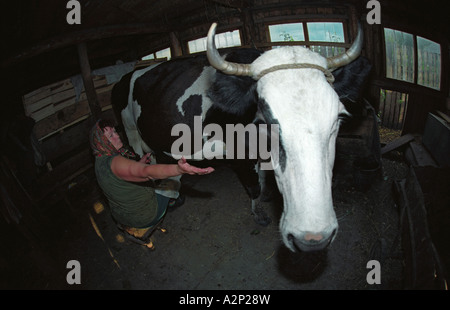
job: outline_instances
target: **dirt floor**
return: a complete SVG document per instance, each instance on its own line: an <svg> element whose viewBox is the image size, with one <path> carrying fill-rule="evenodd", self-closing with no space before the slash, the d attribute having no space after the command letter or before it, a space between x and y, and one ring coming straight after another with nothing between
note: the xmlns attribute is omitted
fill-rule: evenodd
<svg viewBox="0 0 450 310"><path fill-rule="evenodd" d="M125 240L112 221L107 205L97 185L92 169L74 179L67 190L65 199L56 204L42 207L41 211L48 219L46 226L48 233L42 249L16 246L22 242L18 234L8 240L12 244L4 245L11 255L11 260L4 258L0 266L10 265L2 269L2 289L51 289L78 290L82 289L153 290L297 290L335 289L354 290L402 289L402 258L400 254L398 211L392 196L392 184L395 179L404 178L408 167L401 161L383 159L383 170L366 193L355 188L351 171L343 169L344 173L335 173L333 188L334 203L339 223L339 230L335 240L326 251L315 253L291 253L282 243L278 225L282 210L280 198L267 204L267 210L273 221L268 227L261 227L254 222L250 213L250 200L234 174L227 168L219 168L213 174L205 176L183 176L184 188L197 190L195 197L188 194L185 205L167 214L163 224L166 234L158 231L153 235L156 249L153 251ZM381 284L368 285L366 277L370 270L367 263L374 259L381 263ZM77 260L80 264L81 284L68 285L66 277L72 269L66 267L70 260Z"/></svg>

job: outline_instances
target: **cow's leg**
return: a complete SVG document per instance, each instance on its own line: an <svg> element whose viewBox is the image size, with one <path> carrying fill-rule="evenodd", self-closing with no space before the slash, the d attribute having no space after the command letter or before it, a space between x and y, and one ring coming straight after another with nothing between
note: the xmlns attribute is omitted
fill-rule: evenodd
<svg viewBox="0 0 450 310"><path fill-rule="evenodd" d="M258 174L255 170L255 165L251 164L240 164L233 167L233 169L237 175L239 179L243 185L247 193L250 197L252 201L252 214L256 223L263 226L266 226L271 223L271 219L266 213L262 205L261 196L261 186L259 182L259 178Z"/></svg>

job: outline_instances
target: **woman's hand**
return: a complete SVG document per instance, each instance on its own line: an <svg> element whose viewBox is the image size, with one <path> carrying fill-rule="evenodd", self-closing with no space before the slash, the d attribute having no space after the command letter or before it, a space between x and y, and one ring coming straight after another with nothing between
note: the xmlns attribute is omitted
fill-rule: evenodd
<svg viewBox="0 0 450 310"><path fill-rule="evenodd" d="M203 175L208 174L214 171L214 168L210 167L206 168L200 168L193 166L188 163L184 157L182 157L178 162L178 169L180 170L180 174L185 174L196 175L194 174Z"/></svg>

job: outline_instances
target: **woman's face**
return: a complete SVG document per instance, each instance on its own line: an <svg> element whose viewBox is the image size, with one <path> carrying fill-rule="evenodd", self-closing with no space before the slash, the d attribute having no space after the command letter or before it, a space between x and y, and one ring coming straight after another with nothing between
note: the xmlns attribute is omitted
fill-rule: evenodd
<svg viewBox="0 0 450 310"><path fill-rule="evenodd" d="M111 127L105 127L104 129L104 133L107 138L117 150L118 150L123 147L123 144L120 138L120 137L116 131L115 128Z"/></svg>

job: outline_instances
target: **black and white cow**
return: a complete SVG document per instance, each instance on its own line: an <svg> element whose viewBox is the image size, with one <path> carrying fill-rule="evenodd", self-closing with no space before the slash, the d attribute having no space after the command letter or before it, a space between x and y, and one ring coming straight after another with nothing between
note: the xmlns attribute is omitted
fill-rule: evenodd
<svg viewBox="0 0 450 310"><path fill-rule="evenodd" d="M335 152L335 144L341 116L347 114L346 110L332 84L332 76L330 71L348 64L359 57L363 43L361 27L353 45L345 54L328 59L303 47L284 47L270 50L263 53L252 49L241 49L230 53L224 58L219 55L214 43L216 24L213 24L208 34L207 56L198 56L173 60L141 69L127 75L113 88L112 102L115 110L119 112L129 143L137 153L154 151L158 162L167 162L173 145L180 137L171 133L176 125L184 124L193 129L195 116L201 116L202 126L217 124L225 128L226 124L276 124L278 129L277 163L274 167L275 179L284 201L284 207L280 228L284 243L292 251L298 249L305 251L324 249L335 237L338 227L332 199L331 186ZM256 222L266 226L270 221L260 206L261 189L255 167L256 160L250 158L240 159L225 159L236 171L252 200L252 211Z"/></svg>

